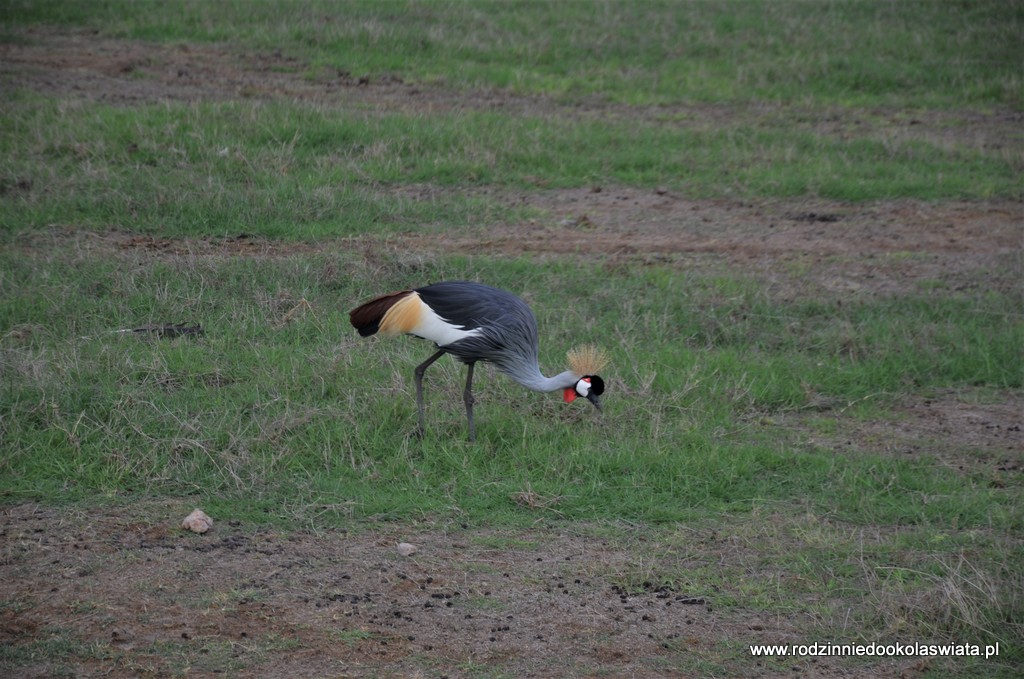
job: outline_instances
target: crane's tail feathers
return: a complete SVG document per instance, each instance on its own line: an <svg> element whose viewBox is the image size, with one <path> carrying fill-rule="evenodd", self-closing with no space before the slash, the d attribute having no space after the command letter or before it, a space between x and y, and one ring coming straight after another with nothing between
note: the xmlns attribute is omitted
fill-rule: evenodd
<svg viewBox="0 0 1024 679"><path fill-rule="evenodd" d="M379 332L391 336L409 332L415 329L420 323L425 305L415 291L402 291L373 299L350 311L350 320L361 336L369 336Z"/></svg>
<svg viewBox="0 0 1024 679"><path fill-rule="evenodd" d="M572 371L578 375L582 376L587 375L596 375L609 363L609 359L606 353L599 348L593 345L588 344L575 347L567 353L568 362Z"/></svg>

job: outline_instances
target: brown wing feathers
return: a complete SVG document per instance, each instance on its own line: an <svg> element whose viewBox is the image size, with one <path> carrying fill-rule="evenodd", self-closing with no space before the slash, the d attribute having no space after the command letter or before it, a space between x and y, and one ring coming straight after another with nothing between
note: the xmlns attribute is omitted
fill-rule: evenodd
<svg viewBox="0 0 1024 679"><path fill-rule="evenodd" d="M373 299L350 311L350 321L362 337L371 336L379 331L382 320L390 308L413 292L412 291L401 291Z"/></svg>

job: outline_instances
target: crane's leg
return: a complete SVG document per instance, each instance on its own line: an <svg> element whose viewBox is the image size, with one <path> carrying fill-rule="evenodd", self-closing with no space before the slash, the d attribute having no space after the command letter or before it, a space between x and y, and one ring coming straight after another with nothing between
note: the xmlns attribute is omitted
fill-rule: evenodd
<svg viewBox="0 0 1024 679"><path fill-rule="evenodd" d="M418 428L417 432L418 436L422 437L425 431L424 420L423 383L423 377L426 369L438 359L446 353L444 349L440 349L421 364L416 367L415 372L416 397L418 412Z"/></svg>
<svg viewBox="0 0 1024 679"><path fill-rule="evenodd" d="M469 434L469 442L475 442L475 429L473 415L473 405L475 401L472 392L472 381L475 363L467 363L467 379L463 396L467 414Z"/></svg>

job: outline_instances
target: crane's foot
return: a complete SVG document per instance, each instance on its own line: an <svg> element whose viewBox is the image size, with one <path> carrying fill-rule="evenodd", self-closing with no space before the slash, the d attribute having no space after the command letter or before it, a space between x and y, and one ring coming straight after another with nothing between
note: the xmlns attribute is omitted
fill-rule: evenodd
<svg viewBox="0 0 1024 679"><path fill-rule="evenodd" d="M470 444L475 442L475 427L473 413L473 406L475 402L472 392L472 385L475 363L469 363L467 366L467 378L463 394L463 398L467 416L469 439Z"/></svg>
<svg viewBox="0 0 1024 679"><path fill-rule="evenodd" d="M468 439L471 443L475 441L475 425L472 410L472 400L470 396L470 400L467 401L468 421Z"/></svg>

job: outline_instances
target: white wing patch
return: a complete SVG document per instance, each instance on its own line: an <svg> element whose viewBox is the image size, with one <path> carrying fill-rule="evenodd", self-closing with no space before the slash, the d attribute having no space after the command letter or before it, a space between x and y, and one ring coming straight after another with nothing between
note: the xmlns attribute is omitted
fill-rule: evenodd
<svg viewBox="0 0 1024 679"><path fill-rule="evenodd" d="M434 342L439 346L443 347L463 339L481 334L480 329L465 330L446 321L436 314L427 304L423 303L420 321L409 333Z"/></svg>

